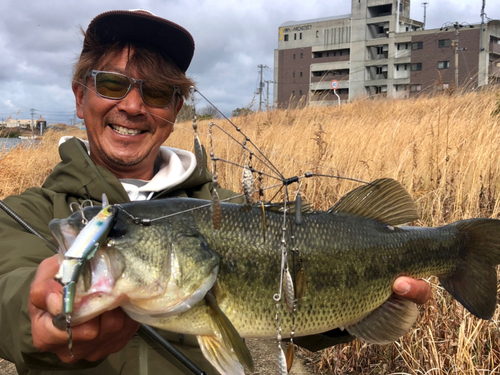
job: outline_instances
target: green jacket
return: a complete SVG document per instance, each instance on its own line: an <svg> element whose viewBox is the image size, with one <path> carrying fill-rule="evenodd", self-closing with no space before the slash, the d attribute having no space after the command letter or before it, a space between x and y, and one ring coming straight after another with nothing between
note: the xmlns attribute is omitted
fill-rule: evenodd
<svg viewBox="0 0 500 375"><path fill-rule="evenodd" d="M27 232L4 211L0 209L0 330L2 338L0 342L0 357L15 363L19 374L41 374L74 375L79 374L106 375L123 374L127 375L160 374L178 375L191 373L167 352L156 344L136 334L123 350L95 363L83 361L70 365L64 363L53 353L41 352L33 346L30 319L27 306L30 286L38 266L43 260L54 255L54 250L38 237ZM56 245L48 227L49 221L55 218L67 218L71 213L69 206L73 202L81 203L88 198L99 205L104 192L112 204L128 202L129 198L119 180L108 169L96 165L91 161L83 144L74 137L62 144L59 150L62 161L56 166L41 188L30 188L20 195L7 197L4 201L10 208ZM177 196L211 199L212 185L212 174L205 167L201 174L196 169L185 182L175 188L157 193L153 199ZM194 336L184 336L180 344L178 334L161 331L159 332L209 375L218 374L203 356ZM311 350L317 350L353 339L348 333L335 330L324 334L295 338L295 343ZM220 199L235 196L234 192L218 188ZM236 203L244 203L244 198L231 200Z"/></svg>
<svg viewBox="0 0 500 375"><path fill-rule="evenodd" d="M55 354L38 351L33 345L31 334L31 324L27 306L30 286L38 266L44 259L54 255L54 251L42 240L26 231L1 209L0 211L0 330L2 338L0 344L0 357L15 363L19 374L97 374L109 375L118 374L191 374L186 369L161 348L149 345L139 335L135 335L126 348L104 360L94 363L83 361L70 365L61 362ZM96 203L100 203L102 194L106 194L111 204L128 202L129 198L118 179L104 167L96 166L90 159L83 144L75 138L67 141L61 145L59 150L62 161L56 166L41 188L30 188L20 195L7 197L4 201L10 208L46 237L56 244L48 228L49 221L55 218L64 218L72 214L69 207L72 202L80 203L89 199ZM211 199L212 179L210 172L205 167L201 174L196 170L185 182L171 190L158 193L152 199L180 196ZM202 355L194 336L186 336L181 344L176 345L182 351L201 368L209 374L217 373ZM161 332L173 344L179 341L179 334ZM228 190L218 189L221 200L236 194Z"/></svg>

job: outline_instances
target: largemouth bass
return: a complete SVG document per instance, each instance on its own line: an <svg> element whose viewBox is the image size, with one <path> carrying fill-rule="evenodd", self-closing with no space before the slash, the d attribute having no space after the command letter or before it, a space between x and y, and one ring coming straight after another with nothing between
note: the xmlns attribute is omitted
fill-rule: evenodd
<svg viewBox="0 0 500 375"><path fill-rule="evenodd" d="M397 181L382 179L351 191L328 211L304 213L297 224L293 215L287 215L285 226L282 212L276 209L222 203L222 219L219 231L213 231L211 202L193 199L173 199L117 205L116 223L108 235L108 247L99 249L91 262L92 271L85 272L78 285L72 321L77 324L119 305L135 320L169 331L196 335L205 356L223 374L243 374L242 363L251 368L251 361L240 338L274 338L277 332L275 294L280 293L283 245L287 252L290 278L297 288L295 313L289 312L284 301L278 305L282 337L289 337L293 329L295 338L341 328L367 342L385 344L396 340L410 329L418 315L416 304L392 296L392 284L397 277L405 275L417 278L438 276L443 287L475 316L484 319L492 318L497 305L497 277L495 268L500 262L500 219L469 219L434 229L401 226L417 219L417 209L410 196ZM62 247L69 247L83 226L80 212L66 219L52 221L50 227ZM100 211L97 207L83 211L88 219Z"/></svg>

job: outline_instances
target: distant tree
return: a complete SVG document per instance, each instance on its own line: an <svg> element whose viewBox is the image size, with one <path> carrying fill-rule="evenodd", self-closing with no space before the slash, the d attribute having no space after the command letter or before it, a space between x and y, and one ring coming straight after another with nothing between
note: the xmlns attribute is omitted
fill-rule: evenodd
<svg viewBox="0 0 500 375"><path fill-rule="evenodd" d="M177 122L184 122L192 120L193 115L192 112L193 106L188 104L184 103L182 107L177 116Z"/></svg>
<svg viewBox="0 0 500 375"><path fill-rule="evenodd" d="M247 116L254 113L254 112L252 109L248 108L236 108L236 109L232 111L231 116L234 117L243 116Z"/></svg>
<svg viewBox="0 0 500 375"><path fill-rule="evenodd" d="M197 114L198 119L203 120L208 120L221 117L220 116L220 115L216 108L212 106L208 105L207 106L201 109Z"/></svg>

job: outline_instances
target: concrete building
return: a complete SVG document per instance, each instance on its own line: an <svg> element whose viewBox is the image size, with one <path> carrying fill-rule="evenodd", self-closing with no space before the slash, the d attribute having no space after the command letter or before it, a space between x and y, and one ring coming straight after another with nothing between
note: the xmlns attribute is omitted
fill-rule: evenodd
<svg viewBox="0 0 500 375"><path fill-rule="evenodd" d="M382 97L407 98L420 93L459 86L473 88L497 81L500 76L500 21L491 21L482 25L450 24L447 29L423 30L424 23L410 19L410 0L352 0L350 15L335 16L311 20L285 22L279 28L278 48L275 52L274 75L274 102L276 106L286 106L291 102L301 101L309 105L328 105L363 97ZM336 96L332 86L332 81L336 81Z"/></svg>
<svg viewBox="0 0 500 375"><path fill-rule="evenodd" d="M31 125L31 119L14 119L8 118L7 120L1 123L1 126L7 128L29 128Z"/></svg>

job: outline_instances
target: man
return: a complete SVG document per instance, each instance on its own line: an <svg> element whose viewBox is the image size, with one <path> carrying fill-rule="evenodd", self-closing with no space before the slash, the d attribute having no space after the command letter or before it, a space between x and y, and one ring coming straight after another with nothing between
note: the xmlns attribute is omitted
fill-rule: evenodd
<svg viewBox="0 0 500 375"><path fill-rule="evenodd" d="M73 89L78 116L84 119L87 128L88 144L74 138L64 139L60 146L61 161L40 188L32 188L20 195L6 198L5 203L44 235L52 239L47 226L50 219L70 216L70 203L91 199L98 204L104 192L112 204L133 200L158 199L174 196L211 198L211 176L204 165L200 176L193 153L161 146L171 133L177 115L192 83L185 75L194 52L194 42L190 34L180 26L145 11L110 11L97 16L90 24L85 34L83 49L74 71ZM67 333L52 326L52 318L61 311L61 286L54 279L58 266L57 257L49 246L37 237L28 233L7 215L0 213L0 329L3 336L0 346L0 356L15 363L20 374L187 374L191 373L169 355L137 334L139 325L117 308L73 328L73 357L69 354ZM160 332L208 374L217 373L203 357L193 337ZM430 289L424 281L401 278L394 284L395 291L418 303L424 303L430 296ZM219 195L224 198L235 194L220 188ZM335 332L326 335L326 343L335 342ZM351 337L342 337L339 341L346 341Z"/></svg>

